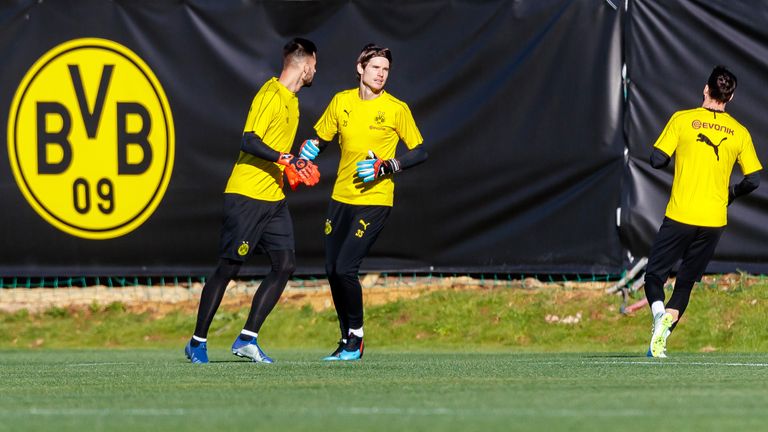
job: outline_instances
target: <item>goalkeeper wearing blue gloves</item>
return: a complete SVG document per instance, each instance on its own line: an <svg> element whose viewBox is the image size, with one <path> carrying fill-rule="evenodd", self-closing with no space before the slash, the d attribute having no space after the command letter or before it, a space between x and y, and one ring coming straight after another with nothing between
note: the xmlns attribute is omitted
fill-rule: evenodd
<svg viewBox="0 0 768 432"><path fill-rule="evenodd" d="M363 356L363 308L362 289L358 275L359 267L383 228L393 206L394 196L393 174L424 162L428 156L422 145L423 140L408 106L383 90L389 74L392 57L389 49L370 44L364 47L357 60L358 87L337 93L314 127L319 139L304 141L299 156L312 161L338 133L341 152L339 167L325 223L325 267L340 325L341 337L337 349L324 360L357 360ZM410 151L395 159L396 147L401 139Z"/></svg>

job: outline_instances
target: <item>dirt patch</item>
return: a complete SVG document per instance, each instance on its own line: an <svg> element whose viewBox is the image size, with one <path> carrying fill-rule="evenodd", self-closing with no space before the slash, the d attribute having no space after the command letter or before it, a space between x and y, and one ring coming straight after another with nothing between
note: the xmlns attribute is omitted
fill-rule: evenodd
<svg viewBox="0 0 768 432"><path fill-rule="evenodd" d="M44 311L53 308L89 308L119 303L132 312L149 312L160 315L177 310L196 312L203 286L200 282L186 285L158 286L107 287L102 285L85 287L33 288L0 289L0 311L13 312L25 309L32 313ZM500 287L512 286L508 282L484 281L469 277L446 277L440 278L418 277L387 277L376 274L369 274L362 277L363 295L366 305L376 305L403 299L412 299L432 291L448 289L469 290L484 290ZM279 303L301 307L308 306L315 310L323 310L334 307L327 281L314 279L289 282ZM222 303L223 308L236 308L249 306L260 281L234 281L229 284ZM543 287L548 285L526 281L517 281L517 286L530 289Z"/></svg>
<svg viewBox="0 0 768 432"><path fill-rule="evenodd" d="M120 303L128 310L135 312L149 312L160 315L179 310L196 312L203 285L199 283L188 284L118 287L95 286L83 287L36 288L0 288L0 312L14 312L25 309L32 313L40 312L54 308L86 308ZM412 299L437 290L485 290L501 288L517 288L533 293L543 290L559 289L566 300L577 301L588 297L605 295L604 290L613 283L606 281L543 281L535 278L513 279L487 279L464 276L446 277L422 277L388 276L373 273L362 276L365 305L383 304L401 299ZM279 303L301 307L307 306L319 311L333 307L329 286L324 279L297 279L289 282ZM221 307L231 308L246 307L250 304L260 280L231 281ZM755 283L764 282L764 278L742 274L707 275L701 282L707 287L725 290L750 286Z"/></svg>
<svg viewBox="0 0 768 432"><path fill-rule="evenodd" d="M126 309L135 312L148 312L160 315L179 310L195 313L204 284L197 282L188 284L118 287L103 286L44 288L0 288L0 312L13 312L25 309L34 313L56 308L89 308L119 303ZM593 296L605 296L604 290L614 282L604 281L544 281L534 278L515 279L481 278L464 276L440 277L391 276L373 273L362 276L363 295L366 305L382 304L402 299L412 299L437 290L485 290L501 288L518 288L534 294L542 290L559 289L565 298L575 300ZM326 279L313 279L290 280L280 300L281 304L303 307L308 306L318 311L334 307ZM706 287L725 291L764 282L765 278L739 273L708 275L700 283ZM249 307L260 280L231 281L221 307L228 308ZM406 323L409 317L402 317Z"/></svg>
<svg viewBox="0 0 768 432"><path fill-rule="evenodd" d="M195 282L190 284L118 287L103 286L44 288L0 288L0 311L11 312L27 309L31 314L55 308L86 308L120 303L128 310L135 312L149 312L160 315L177 310L194 312L197 308L203 284ZM433 291L449 289L460 290L485 290L497 288L518 288L533 291L558 287L574 291L574 295L588 291L598 293L607 286L608 282L565 282L559 283L543 282L533 278L518 280L479 279L465 276L447 277L421 277L387 276L376 274L367 274L361 278L366 305L376 305L403 299L412 299ZM329 285L322 279L290 280L279 303L301 307L306 305L318 311L333 307ZM231 281L223 300L222 307L248 307L261 281Z"/></svg>

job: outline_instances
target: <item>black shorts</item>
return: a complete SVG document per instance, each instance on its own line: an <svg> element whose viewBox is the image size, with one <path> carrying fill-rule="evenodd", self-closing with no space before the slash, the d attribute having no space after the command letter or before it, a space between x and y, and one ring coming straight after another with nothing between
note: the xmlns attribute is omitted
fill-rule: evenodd
<svg viewBox="0 0 768 432"><path fill-rule="evenodd" d="M696 282L700 281L714 252L725 227L703 227L684 224L665 217L653 244L646 270L647 275L655 275L662 281L666 280L674 265L682 259L677 275L678 279Z"/></svg>
<svg viewBox="0 0 768 432"><path fill-rule="evenodd" d="M242 195L226 193L224 197L224 219L220 237L219 252L221 258L226 258L238 261L245 261L255 248L261 253L276 250L294 250L295 246L293 226L291 217L285 200L273 202L253 199Z"/></svg>

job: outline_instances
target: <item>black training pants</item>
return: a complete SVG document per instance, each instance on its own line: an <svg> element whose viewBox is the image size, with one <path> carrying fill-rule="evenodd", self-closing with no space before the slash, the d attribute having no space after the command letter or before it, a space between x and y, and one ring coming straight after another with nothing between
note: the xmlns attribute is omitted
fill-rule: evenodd
<svg viewBox="0 0 768 432"><path fill-rule="evenodd" d="M680 311L681 316L687 306L691 290L695 282L700 281L713 254L725 227L703 227L684 224L665 217L653 244L646 269L645 282L645 291L649 304L665 299L663 287L674 265L682 259L677 275L677 279L672 297L666 307Z"/></svg>
<svg viewBox="0 0 768 432"><path fill-rule="evenodd" d="M358 205L351 205L332 200L329 207L325 224L325 267L340 325L341 337L346 338L350 328L361 328L363 324L363 311L362 288L357 274L363 259L370 250L384 226L391 210L390 206Z"/></svg>

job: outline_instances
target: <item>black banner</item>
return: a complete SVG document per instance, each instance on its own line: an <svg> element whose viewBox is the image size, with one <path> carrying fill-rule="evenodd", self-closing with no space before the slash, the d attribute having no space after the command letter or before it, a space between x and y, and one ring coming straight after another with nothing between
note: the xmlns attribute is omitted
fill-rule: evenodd
<svg viewBox="0 0 768 432"><path fill-rule="evenodd" d="M1 275L206 274L216 264L223 189L235 159L250 100L262 84L280 71L282 45L295 35L312 39L319 47L316 84L299 92L301 118L297 140L312 136L312 126L335 92L356 86L354 63L361 47L370 41L392 48L394 59L386 90L409 104L431 156L426 164L396 175L395 210L362 270L462 272L619 273L628 251L642 255L660 222L672 177L668 171L653 171L646 162L652 143L673 111L698 105L705 78L713 64L725 63L738 74L740 87L729 111L752 131L761 161L766 164L760 78L766 74L766 12L751 2L711 1L630 1L628 13L618 1L566 0L421 2L121 1L106 2L98 0L39 2L35 0L5 4L0 10L0 115L7 127L7 152L0 152L0 194L6 211L2 212ZM320 274L323 268L323 224L340 153L334 144L317 160L323 174L320 186L287 193L296 231L299 273ZM764 187L730 208L730 223L715 259L733 268L768 262L761 245L768 234L759 209L765 208L766 191ZM257 255L246 272L259 273L267 262ZM621 77L625 55L629 82L625 102ZM616 228L618 207L622 227Z"/></svg>
<svg viewBox="0 0 768 432"><path fill-rule="evenodd" d="M768 147L764 138L768 135L768 124L764 121L768 96L765 80L768 73L768 4L760 2L719 0L679 1L642 0L630 2L628 14L626 61L629 83L625 131L629 152L628 165L628 180L624 189L622 231L627 247L637 256L646 255L662 220L671 188L673 170L672 163L666 170L653 170L648 162L652 146L674 111L701 106L703 88L713 67L718 64L726 65L738 77L738 89L726 109L750 131L760 160L764 167L768 162ZM761 188L737 201L728 208L728 225L708 270L718 272L740 270L755 272L768 272L768 233L765 210L768 206L768 190L763 169ZM737 164L730 184L740 181L742 174Z"/></svg>

